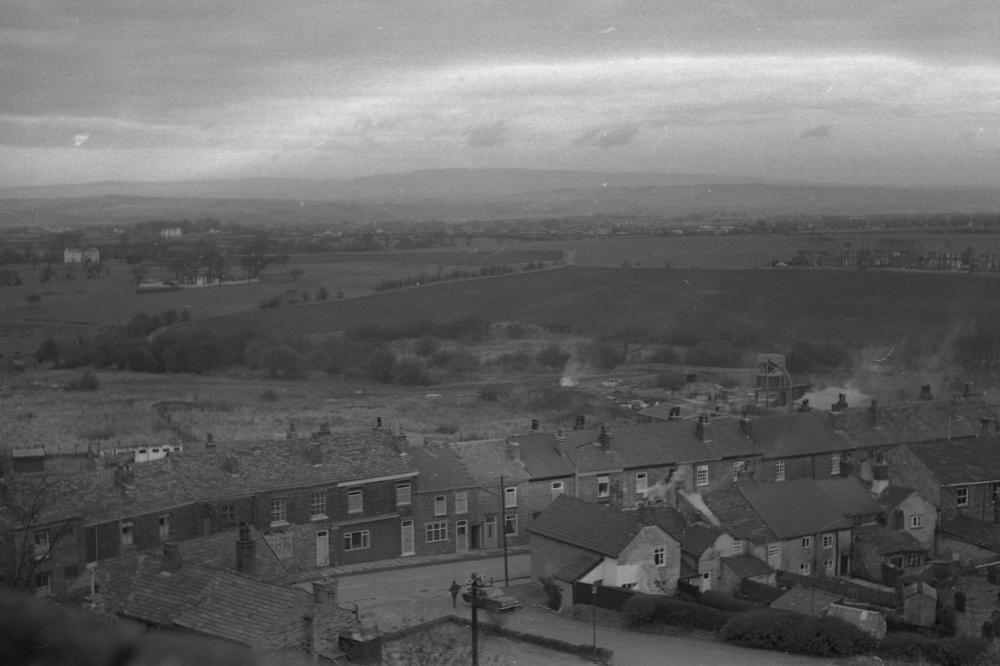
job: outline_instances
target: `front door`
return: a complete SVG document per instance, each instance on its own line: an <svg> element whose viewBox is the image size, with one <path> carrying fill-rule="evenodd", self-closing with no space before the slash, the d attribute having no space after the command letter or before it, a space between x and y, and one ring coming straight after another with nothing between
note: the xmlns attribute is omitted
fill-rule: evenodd
<svg viewBox="0 0 1000 666"><path fill-rule="evenodd" d="M329 530L321 530L316 532L316 566L320 568L329 566L330 562L329 553Z"/></svg>
<svg viewBox="0 0 1000 666"><path fill-rule="evenodd" d="M840 575L847 576L851 574L850 567L851 569L851 557L849 553L843 553L840 558Z"/></svg>
<svg viewBox="0 0 1000 666"><path fill-rule="evenodd" d="M406 556L415 554L414 543L414 524L412 520L404 520L400 522L401 528L401 555Z"/></svg>
<svg viewBox="0 0 1000 666"><path fill-rule="evenodd" d="M456 522L456 552L464 552L468 551L468 521L462 520Z"/></svg>
<svg viewBox="0 0 1000 666"><path fill-rule="evenodd" d="M484 528L483 547L485 549L495 549L497 544L497 516L488 516L485 520Z"/></svg>

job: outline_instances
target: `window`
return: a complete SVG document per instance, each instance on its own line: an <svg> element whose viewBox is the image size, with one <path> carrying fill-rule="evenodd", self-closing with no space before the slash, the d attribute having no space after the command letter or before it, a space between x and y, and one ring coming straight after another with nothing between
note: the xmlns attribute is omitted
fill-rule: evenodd
<svg viewBox="0 0 1000 666"><path fill-rule="evenodd" d="M236 521L236 508L234 504L223 504L221 508L221 518L223 525L233 525Z"/></svg>
<svg viewBox="0 0 1000 666"><path fill-rule="evenodd" d="M35 588L36 596L45 597L51 596L51 574L47 572L36 574L34 578Z"/></svg>
<svg viewBox="0 0 1000 666"><path fill-rule="evenodd" d="M920 565L920 561L921 559L919 555L908 555L906 561L906 567L915 567Z"/></svg>
<svg viewBox="0 0 1000 666"><path fill-rule="evenodd" d="M293 554L293 534L286 532L280 532L265 535L265 540L275 556L280 560L288 560L292 558Z"/></svg>
<svg viewBox="0 0 1000 666"><path fill-rule="evenodd" d="M444 541L448 540L448 523L444 521L428 523L425 526L425 541L428 543Z"/></svg>
<svg viewBox="0 0 1000 666"><path fill-rule="evenodd" d="M504 491L505 492L504 503L504 508L515 508L518 506L517 497L517 486L506 487Z"/></svg>
<svg viewBox="0 0 1000 666"><path fill-rule="evenodd" d="M733 482L739 482L740 473L746 469L746 465L745 461L737 461L733 463Z"/></svg>
<svg viewBox="0 0 1000 666"><path fill-rule="evenodd" d="M664 546L654 547L653 555L654 565L658 567L664 566L666 563L666 550Z"/></svg>
<svg viewBox="0 0 1000 666"><path fill-rule="evenodd" d="M326 493L322 491L312 493L311 497L310 514L312 518L321 518L326 517Z"/></svg>
<svg viewBox="0 0 1000 666"><path fill-rule="evenodd" d="M921 529L923 526L923 514L912 514L910 517L910 529Z"/></svg>
<svg viewBox="0 0 1000 666"><path fill-rule="evenodd" d="M285 498L272 498L270 501L270 520L271 524L287 523L287 502Z"/></svg>
<svg viewBox="0 0 1000 666"><path fill-rule="evenodd" d="M408 483L400 483L396 485L396 505L398 506L411 505L411 484L407 482Z"/></svg>
<svg viewBox="0 0 1000 666"><path fill-rule="evenodd" d="M810 563L806 562L799 565L799 574L808 576L811 572L811 567Z"/></svg>
<svg viewBox="0 0 1000 666"><path fill-rule="evenodd" d="M969 502L969 489L966 487L960 487L956 489L956 506L968 506Z"/></svg>
<svg viewBox="0 0 1000 666"><path fill-rule="evenodd" d="M829 575L834 574L834 559L828 559L824 561L824 566L825 572Z"/></svg>
<svg viewBox="0 0 1000 666"><path fill-rule="evenodd" d="M830 468L830 472L831 476L840 475L841 471L841 456L838 454L832 454L830 460L831 464Z"/></svg>
<svg viewBox="0 0 1000 666"><path fill-rule="evenodd" d="M370 548L370 530L361 530L359 531L343 533L344 545L344 550L347 551L361 550Z"/></svg>
<svg viewBox="0 0 1000 666"><path fill-rule="evenodd" d="M447 505L446 496L442 495L434 497L434 516L443 516L447 515Z"/></svg>
<svg viewBox="0 0 1000 666"><path fill-rule="evenodd" d="M516 536L518 531L518 518L517 514L509 514L504 516L504 524L505 534L509 536Z"/></svg>
<svg viewBox="0 0 1000 666"><path fill-rule="evenodd" d="M635 491L637 495L643 495L647 492L648 486L648 477L646 472L637 472L635 476Z"/></svg>
<svg viewBox="0 0 1000 666"><path fill-rule="evenodd" d="M745 545L744 541L740 540L734 540L731 546L730 551L730 555L733 556L743 554L745 550Z"/></svg>
<svg viewBox="0 0 1000 666"><path fill-rule="evenodd" d="M696 469L696 486L705 486L709 484L709 467L706 465L699 465Z"/></svg>
<svg viewBox="0 0 1000 666"><path fill-rule="evenodd" d="M780 544L776 543L769 543L767 546L767 558L769 562L775 562L780 560Z"/></svg>
<svg viewBox="0 0 1000 666"><path fill-rule="evenodd" d="M562 481L555 481L551 483L551 496L553 500L558 496L564 492L564 485Z"/></svg>
<svg viewBox="0 0 1000 666"><path fill-rule="evenodd" d="M121 543L125 546L132 545L134 542L134 524L130 521L126 521L121 524Z"/></svg>
<svg viewBox="0 0 1000 666"><path fill-rule="evenodd" d="M49 534L47 530L35 532L33 535L33 552L35 560L40 560L48 557L50 548Z"/></svg>
<svg viewBox="0 0 1000 666"><path fill-rule="evenodd" d="M785 461L779 460L774 463L774 473L775 481L784 481L786 477L785 474Z"/></svg>
<svg viewBox="0 0 1000 666"><path fill-rule="evenodd" d="M805 536L807 537L802 537L801 542L801 547L804 549L808 549L812 547L812 536Z"/></svg>
<svg viewBox="0 0 1000 666"><path fill-rule="evenodd" d="M348 498L348 513L361 513L363 510L363 489L352 489L347 492Z"/></svg>
<svg viewBox="0 0 1000 666"><path fill-rule="evenodd" d="M610 477L606 475L597 476L597 498L607 498L610 494Z"/></svg>
<svg viewBox="0 0 1000 666"><path fill-rule="evenodd" d="M468 496L466 492L457 492L454 497L455 507L455 514L463 514L468 513Z"/></svg>
<svg viewBox="0 0 1000 666"><path fill-rule="evenodd" d="M822 537L822 549L828 549L833 548L834 542L834 535L830 534L823 534Z"/></svg>
<svg viewBox="0 0 1000 666"><path fill-rule="evenodd" d="M160 540L164 540L169 539L170 533L170 515L160 515L158 519L158 532Z"/></svg>

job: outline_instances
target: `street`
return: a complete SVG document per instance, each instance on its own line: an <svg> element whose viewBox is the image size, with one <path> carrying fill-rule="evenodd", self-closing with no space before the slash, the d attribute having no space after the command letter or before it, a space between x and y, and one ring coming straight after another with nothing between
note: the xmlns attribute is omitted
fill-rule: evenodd
<svg viewBox="0 0 1000 666"><path fill-rule="evenodd" d="M494 557L473 561L462 561L349 575L340 578L339 591L341 605L349 607L356 603L363 621L376 624L384 632L449 614L469 617L469 606L460 599L454 609L447 589L453 579L463 584L474 570L488 580L492 576L498 586L503 586L503 557ZM598 645L614 650L614 663L620 665L673 663L688 666L738 664L742 666L754 665L833 664L834 660L813 658L745 648L720 642L644 633L600 626L597 630ZM592 639L591 624L567 618L541 607L542 597L540 591L524 593L535 586L528 581L530 570L529 555L522 553L510 557L509 562L512 591L525 602L524 608L503 615L503 625L508 628L562 640L575 644L589 644ZM480 613L480 621L491 622L490 614Z"/></svg>

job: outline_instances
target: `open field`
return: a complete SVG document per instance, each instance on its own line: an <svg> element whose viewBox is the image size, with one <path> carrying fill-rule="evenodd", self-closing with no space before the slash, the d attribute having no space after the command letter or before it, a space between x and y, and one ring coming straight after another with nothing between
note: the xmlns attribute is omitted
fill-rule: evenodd
<svg viewBox="0 0 1000 666"><path fill-rule="evenodd" d="M762 340L784 342L799 340L894 344L909 336L930 336L943 342L974 321L988 326L1000 318L1000 283L995 277L976 275L880 271L766 270L687 270L587 268L574 266L555 270L441 284L376 294L365 298L235 314L193 324L231 333L252 328L279 336L290 331L298 335L322 334L366 323L398 324L418 320L448 322L477 313L493 321L519 321L588 330L625 325L642 325L712 335L723 328L756 333Z"/></svg>

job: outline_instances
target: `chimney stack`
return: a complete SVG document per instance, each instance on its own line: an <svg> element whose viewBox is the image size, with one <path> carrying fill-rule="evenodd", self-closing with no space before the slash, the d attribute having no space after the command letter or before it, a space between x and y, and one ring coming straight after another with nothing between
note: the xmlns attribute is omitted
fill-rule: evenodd
<svg viewBox="0 0 1000 666"><path fill-rule="evenodd" d="M325 579L313 581L312 585L314 601L319 605L329 605L331 608L336 606L338 602L338 579Z"/></svg>
<svg viewBox="0 0 1000 666"><path fill-rule="evenodd" d="M846 394L840 393L838 396L838 402L831 407L832 411L843 411L848 408L848 404L846 400Z"/></svg>
<svg viewBox="0 0 1000 666"><path fill-rule="evenodd" d="M797 411L800 412L807 412L811 411L811 408L809 399L803 399Z"/></svg>
<svg viewBox="0 0 1000 666"><path fill-rule="evenodd" d="M584 415L578 415L575 419L574 430L581 430L585 429L586 425L586 419Z"/></svg>
<svg viewBox="0 0 1000 666"><path fill-rule="evenodd" d="M602 449L607 450L611 449L612 437L610 427L602 424L598 437L598 441Z"/></svg>
<svg viewBox="0 0 1000 666"><path fill-rule="evenodd" d="M383 424L382 417L377 415L376 419L376 423L374 429L378 430L382 428Z"/></svg>
<svg viewBox="0 0 1000 666"><path fill-rule="evenodd" d="M668 421L678 421L682 419L680 413L681 411L679 405L671 408L668 417Z"/></svg>
<svg viewBox="0 0 1000 666"><path fill-rule="evenodd" d="M508 453L511 459L516 462L520 462L521 458L520 446L519 442L513 441L513 442L508 439L505 440Z"/></svg>
<svg viewBox="0 0 1000 666"><path fill-rule="evenodd" d="M324 421L320 423L318 431L315 436L320 437L325 437L331 434L329 422Z"/></svg>
<svg viewBox="0 0 1000 666"><path fill-rule="evenodd" d="M209 432L206 436L206 442L205 447L208 449L214 448L215 446L213 433Z"/></svg>
<svg viewBox="0 0 1000 666"><path fill-rule="evenodd" d="M167 571L176 571L180 569L182 565L182 558L179 545L176 541L165 541L162 543L163 553L163 569Z"/></svg>
<svg viewBox="0 0 1000 666"><path fill-rule="evenodd" d="M230 453L224 457L222 461L222 466L223 470L231 474L238 474L240 470L240 462L238 457L235 453Z"/></svg>
<svg viewBox="0 0 1000 666"><path fill-rule="evenodd" d="M532 419L531 422L531 431L538 431L540 426L539 425L539 421L536 419Z"/></svg>
<svg viewBox="0 0 1000 666"><path fill-rule="evenodd" d="M706 443L711 441L711 424L709 415L705 414L700 414L696 426L696 436L701 442Z"/></svg>
<svg viewBox="0 0 1000 666"><path fill-rule="evenodd" d="M286 435L286 440L297 440L297 434L296 427L294 422L290 422L288 428Z"/></svg>
<svg viewBox="0 0 1000 666"><path fill-rule="evenodd" d="M878 404L876 399L872 399L871 404L869 408L870 424L873 427L879 427L879 417Z"/></svg>
<svg viewBox="0 0 1000 666"><path fill-rule="evenodd" d="M555 447L557 452L560 456L566 456L566 438L562 430L560 428L556 434L554 439L555 443Z"/></svg>
<svg viewBox="0 0 1000 666"><path fill-rule="evenodd" d="M880 458L875 461L872 466L872 471L873 479L871 491L874 496L878 496L890 485L889 476L889 468L887 463Z"/></svg>
<svg viewBox="0 0 1000 666"><path fill-rule="evenodd" d="M744 416L740 419L739 424L741 432L747 437L752 437L752 423L749 417Z"/></svg>
<svg viewBox="0 0 1000 666"><path fill-rule="evenodd" d="M408 448L408 440L406 435L401 429L396 435L394 440L396 449L400 455L406 455Z"/></svg>
<svg viewBox="0 0 1000 666"><path fill-rule="evenodd" d="M971 396L971 384L969 383L965 383L964 385L963 394L963 398L967 398Z"/></svg>
<svg viewBox="0 0 1000 666"><path fill-rule="evenodd" d="M236 542L236 568L237 572L246 574L252 576L256 574L256 544L251 535L247 523L241 522L239 528L239 536Z"/></svg>
<svg viewBox="0 0 1000 666"><path fill-rule="evenodd" d="M918 399L925 400L931 400L932 398L931 389L931 385L922 385L920 394Z"/></svg>

